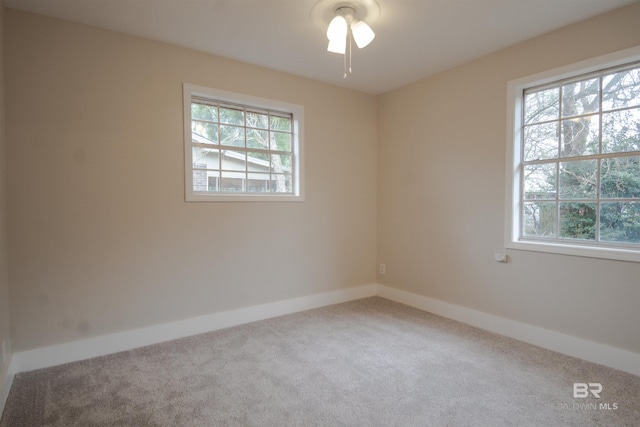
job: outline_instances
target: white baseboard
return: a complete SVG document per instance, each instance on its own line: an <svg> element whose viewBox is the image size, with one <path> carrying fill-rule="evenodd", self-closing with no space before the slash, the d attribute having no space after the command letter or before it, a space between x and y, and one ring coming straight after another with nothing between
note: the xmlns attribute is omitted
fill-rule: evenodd
<svg viewBox="0 0 640 427"><path fill-rule="evenodd" d="M377 284L366 285L254 306L227 311L144 328L90 338L77 341L19 352L13 354L13 368L15 373L29 371L114 353L234 326L251 322L349 301L377 295Z"/></svg>
<svg viewBox="0 0 640 427"><path fill-rule="evenodd" d="M90 338L78 341L13 353L8 371L0 389L0 414L4 406L15 374L114 353L260 320L373 296L378 296L509 337L568 355L604 365L640 376L640 354L604 345L530 325L503 318L383 285L370 284L361 286L227 311L139 329Z"/></svg>
<svg viewBox="0 0 640 427"><path fill-rule="evenodd" d="M10 356L9 361L9 365L0 384L0 417L3 412L5 405L7 401L9 394L13 381L15 373L14 369L13 358L14 357Z"/></svg>
<svg viewBox="0 0 640 427"><path fill-rule="evenodd" d="M478 311L387 286L378 285L378 296L473 326L564 354L624 371L640 376L640 354L571 336Z"/></svg>

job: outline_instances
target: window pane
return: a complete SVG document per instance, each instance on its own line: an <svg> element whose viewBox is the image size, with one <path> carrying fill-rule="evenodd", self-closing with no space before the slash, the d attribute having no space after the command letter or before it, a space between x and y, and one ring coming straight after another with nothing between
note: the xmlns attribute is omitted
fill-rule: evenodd
<svg viewBox="0 0 640 427"><path fill-rule="evenodd" d="M633 243L640 244L640 202L619 202L615 203L602 203L600 214L600 241Z"/></svg>
<svg viewBox="0 0 640 427"><path fill-rule="evenodd" d="M214 144L218 144L218 126L217 124L195 121L195 119L192 123L192 142L199 143Z"/></svg>
<svg viewBox="0 0 640 427"><path fill-rule="evenodd" d="M523 237L539 237L556 238L557 211L555 202L537 202L527 202L523 204L524 209L523 216Z"/></svg>
<svg viewBox="0 0 640 427"><path fill-rule="evenodd" d="M562 117L570 117L599 111L599 78L593 78L591 79L570 83L563 86L562 93Z"/></svg>
<svg viewBox="0 0 640 427"><path fill-rule="evenodd" d="M216 122L218 121L218 111L217 107L213 106L195 103L192 103L191 107L192 119L198 119Z"/></svg>
<svg viewBox="0 0 640 427"><path fill-rule="evenodd" d="M634 156L630 157L602 159L600 185L602 198L640 198L640 156Z"/></svg>
<svg viewBox="0 0 640 427"><path fill-rule="evenodd" d="M637 68L629 70L623 71L603 76L603 101L602 106L603 110L608 110L636 106L640 105L640 68Z"/></svg>
<svg viewBox="0 0 640 427"><path fill-rule="evenodd" d="M227 150L222 150L223 155L222 160L222 170L242 171L246 171L246 153L241 151Z"/></svg>
<svg viewBox="0 0 640 427"><path fill-rule="evenodd" d="M264 130L252 129L247 129L247 147L252 148L269 149L268 136L268 131Z"/></svg>
<svg viewBox="0 0 640 427"><path fill-rule="evenodd" d="M599 126L600 120L598 115L593 115L561 121L561 125L562 133L561 137L562 149L562 156L565 157L589 155L598 154L599 150Z"/></svg>
<svg viewBox="0 0 640 427"><path fill-rule="evenodd" d="M248 111L246 114L246 126L255 128L264 129L268 129L269 123L268 115Z"/></svg>
<svg viewBox="0 0 640 427"><path fill-rule="evenodd" d="M571 199L596 198L597 168L597 160L585 160L583 161L564 162L560 163L559 182L559 197L562 199Z"/></svg>
<svg viewBox="0 0 640 427"><path fill-rule="evenodd" d="M271 155L271 170L276 173L291 172L291 155L279 155L281 154L275 155Z"/></svg>
<svg viewBox="0 0 640 427"><path fill-rule="evenodd" d="M248 152L248 170L255 172L263 172L268 173L270 169L270 158L268 153L258 152Z"/></svg>
<svg viewBox="0 0 640 427"><path fill-rule="evenodd" d="M212 192L219 192L220 173L219 171L207 171L207 191Z"/></svg>
<svg viewBox="0 0 640 427"><path fill-rule="evenodd" d="M550 120L558 119L559 111L559 88L554 88L536 92L526 93L524 101L524 118L525 124L537 123Z"/></svg>
<svg viewBox="0 0 640 427"><path fill-rule="evenodd" d="M219 149L208 148L192 147L192 162L194 168L213 169L219 169Z"/></svg>
<svg viewBox="0 0 640 427"><path fill-rule="evenodd" d="M217 185L219 178L220 172L218 171L197 170L193 170L193 191L204 191L213 192L218 191Z"/></svg>
<svg viewBox="0 0 640 427"><path fill-rule="evenodd" d="M222 145L226 145L240 147L244 147L245 139L245 131L243 127L220 125L220 141Z"/></svg>
<svg viewBox="0 0 640 427"><path fill-rule="evenodd" d="M603 151L605 153L635 151L640 150L640 108L620 111L603 114L603 133L602 137Z"/></svg>
<svg viewBox="0 0 640 427"><path fill-rule="evenodd" d="M524 198L528 200L547 199L555 199L556 195L556 163L549 164L526 165L524 169Z"/></svg>
<svg viewBox="0 0 640 427"><path fill-rule="evenodd" d="M291 119L289 118L275 116L271 116L270 125L272 130L285 131L291 131Z"/></svg>
<svg viewBox="0 0 640 427"><path fill-rule="evenodd" d="M558 126L555 122L546 124L526 126L524 130L524 158L526 161L555 158L558 156Z"/></svg>
<svg viewBox="0 0 640 427"><path fill-rule="evenodd" d="M248 192L257 193L270 192L270 180L271 178L269 174L248 173L247 190Z"/></svg>
<svg viewBox="0 0 640 427"><path fill-rule="evenodd" d="M244 126L244 113L241 109L225 108L220 108L219 111L220 122L223 123Z"/></svg>
<svg viewBox="0 0 640 427"><path fill-rule="evenodd" d="M240 192L244 191L244 187L245 179L246 175L244 173L234 172L222 172L221 175L220 191L225 192Z"/></svg>
<svg viewBox="0 0 640 427"><path fill-rule="evenodd" d="M292 193L292 186L291 175L278 174L276 175L272 175L271 188L271 192L286 193Z"/></svg>
<svg viewBox="0 0 640 427"><path fill-rule="evenodd" d="M560 203L560 238L568 238L588 240L595 240L596 215L596 202L582 203L567 203Z"/></svg>
<svg viewBox="0 0 640 427"><path fill-rule="evenodd" d="M291 152L291 139L292 135L290 133L272 132L271 149L281 151Z"/></svg>

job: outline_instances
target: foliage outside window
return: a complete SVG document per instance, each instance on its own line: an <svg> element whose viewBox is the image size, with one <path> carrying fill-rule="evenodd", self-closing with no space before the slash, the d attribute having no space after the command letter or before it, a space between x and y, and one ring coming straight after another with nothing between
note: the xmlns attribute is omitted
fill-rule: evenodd
<svg viewBox="0 0 640 427"><path fill-rule="evenodd" d="M575 76L564 76L560 79L551 80L547 77L542 85L519 87L515 134L516 144L512 211L512 247L519 249L532 249L525 244L537 245L541 248L562 247L577 248L577 251L559 252L571 254L640 261L640 61L608 67Z"/></svg>
<svg viewBox="0 0 640 427"><path fill-rule="evenodd" d="M185 85L185 151L187 199L196 201L209 200L239 201L252 200L282 200L301 199L300 144L301 107L242 95Z"/></svg>

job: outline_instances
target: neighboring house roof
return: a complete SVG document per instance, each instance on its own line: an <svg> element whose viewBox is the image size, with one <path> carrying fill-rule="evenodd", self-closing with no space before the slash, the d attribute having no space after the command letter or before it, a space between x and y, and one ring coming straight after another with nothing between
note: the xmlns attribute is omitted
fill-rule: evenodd
<svg viewBox="0 0 640 427"><path fill-rule="evenodd" d="M225 150L223 146L219 146L218 144L202 135L192 132L192 141L198 143L210 145L213 147L220 147L223 156L229 158L238 160L243 161L245 160L244 156L239 152L234 150ZM261 166L270 169L270 162L266 160L259 159L247 156L248 162L257 166ZM290 168L282 166L285 172L290 172Z"/></svg>

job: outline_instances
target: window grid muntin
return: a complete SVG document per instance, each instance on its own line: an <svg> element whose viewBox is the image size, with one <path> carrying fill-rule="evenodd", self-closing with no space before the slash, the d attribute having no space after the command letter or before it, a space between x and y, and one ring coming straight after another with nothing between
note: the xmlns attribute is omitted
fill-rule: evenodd
<svg viewBox="0 0 640 427"><path fill-rule="evenodd" d="M608 158L620 158L636 156L640 155L640 150L603 153L603 115L620 111L635 110L640 109L640 104L618 108L603 110L603 81L605 76L640 68L640 60L619 66L612 67L559 80L541 85L525 88L522 92L522 104L520 121L522 125L520 131L520 165L519 170L520 178L519 229L518 234L520 240L563 243L582 246L594 246L632 249L637 250L640 242L632 243L601 240L600 230L601 222L600 218L602 203L629 202L640 202L640 198L601 198L601 172L602 160ZM598 154L579 156L562 156L562 124L563 120L584 118L588 116L599 116L598 133ZM596 160L596 194L595 198L568 199L560 197L560 163L569 161L573 162L583 160ZM594 239L583 239L560 237L560 227L561 223L560 208L561 203L581 203L595 203L595 234ZM563 117L563 86L591 79L598 77L598 111L572 116ZM556 157L547 159L525 160L525 128L532 126L552 123L557 123L556 131L557 147ZM525 178L524 173L526 165L555 164L555 199L527 199L525 192ZM525 204L529 202L538 202L555 203L555 236L551 238L543 236L526 236L524 232L525 228ZM558 110L556 119L537 122L526 123L526 112L525 103L527 94L538 92L558 87Z"/></svg>
<svg viewBox="0 0 640 427"><path fill-rule="evenodd" d="M294 195L296 186L295 178L296 160L294 140L294 118L292 113L218 100L191 95L191 107L195 104L212 106L217 108L217 121L193 118L193 113L190 114L191 121L213 124L218 126L218 141L212 144L194 142L191 137L191 147L204 148L213 151L218 150L218 169L196 167L192 160L192 170L219 172L217 183L218 189L223 178L223 172L231 173L244 174L241 192L225 191L198 191L192 188L193 194L207 194L222 195L237 194L256 195L261 194ZM244 136L243 146L223 145L220 139L220 126L232 126L242 128ZM223 158L226 151L245 153L244 171L228 169L223 168ZM247 147L247 129L266 131L269 148L260 149L260 148ZM250 192L245 189L250 179L250 174L259 175L268 175L269 190L265 192ZM257 153L268 154L268 172L258 172L249 170L249 153ZM238 110L243 112L243 126L223 122L220 117L220 108ZM271 149L272 136L279 133L289 135L290 141L290 150L283 150ZM273 160L272 155L284 155L289 155L290 160L289 171L273 171ZM261 128L247 125L247 113L253 113L267 116L267 128ZM273 129L271 117L289 119L289 130ZM284 177L289 184L287 191L273 191L271 186L273 182L278 180L278 177Z"/></svg>

